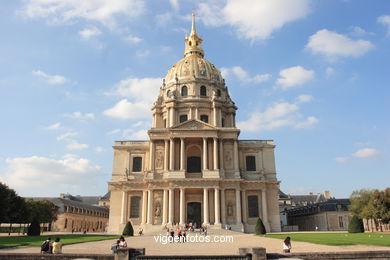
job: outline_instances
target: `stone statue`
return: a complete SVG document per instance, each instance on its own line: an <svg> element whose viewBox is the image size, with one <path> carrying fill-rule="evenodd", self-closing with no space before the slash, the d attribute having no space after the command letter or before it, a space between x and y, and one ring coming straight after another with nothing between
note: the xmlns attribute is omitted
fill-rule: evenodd
<svg viewBox="0 0 390 260"><path fill-rule="evenodd" d="M128 168L125 168L124 172L124 176L125 176L127 180L129 176L129 172Z"/></svg>
<svg viewBox="0 0 390 260"><path fill-rule="evenodd" d="M229 216L233 216L233 205L230 203L228 203L227 208L227 215Z"/></svg>
<svg viewBox="0 0 390 260"><path fill-rule="evenodd" d="M158 152L157 150L156 157L156 167L157 169L161 169L163 166L163 151L159 150Z"/></svg>
<svg viewBox="0 0 390 260"><path fill-rule="evenodd" d="M155 208L155 209L154 213L155 217L160 217L161 213L161 208L160 203L156 203Z"/></svg>

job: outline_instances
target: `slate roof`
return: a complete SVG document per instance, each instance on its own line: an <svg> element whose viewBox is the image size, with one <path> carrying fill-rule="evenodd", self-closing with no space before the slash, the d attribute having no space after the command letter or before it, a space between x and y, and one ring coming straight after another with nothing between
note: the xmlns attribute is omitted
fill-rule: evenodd
<svg viewBox="0 0 390 260"><path fill-rule="evenodd" d="M293 208L286 211L288 217L289 216L294 216L309 215L327 211L348 211L348 207L350 203L349 199L336 199L332 198L324 202L315 203L307 206Z"/></svg>

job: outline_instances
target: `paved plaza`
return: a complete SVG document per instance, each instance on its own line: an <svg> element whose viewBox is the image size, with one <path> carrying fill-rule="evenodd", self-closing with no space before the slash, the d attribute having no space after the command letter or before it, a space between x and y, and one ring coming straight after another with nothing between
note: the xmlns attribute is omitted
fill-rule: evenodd
<svg viewBox="0 0 390 260"><path fill-rule="evenodd" d="M170 243L164 244L156 242L153 235L149 235L130 237L126 238L129 247L140 248L146 248L146 255L218 255L237 254L239 248L246 247L265 247L268 253L281 253L282 245L282 240L278 239L274 239L256 236L252 234L245 234L231 231L219 230L211 230L209 235L212 238L217 235L233 235L234 243ZM292 252L331 252L354 251L390 250L390 248L386 247L362 245L344 246L333 246L321 245L304 242L298 242L292 241ZM106 241L91 242L63 246L63 253L92 253L105 254L110 253L110 246L116 240L104 240ZM39 247L20 247L22 248L4 249L0 250L2 252L35 253L40 251ZM189 236L196 235L190 232ZM165 233L160 234L165 236ZM52 237L56 236L53 233Z"/></svg>

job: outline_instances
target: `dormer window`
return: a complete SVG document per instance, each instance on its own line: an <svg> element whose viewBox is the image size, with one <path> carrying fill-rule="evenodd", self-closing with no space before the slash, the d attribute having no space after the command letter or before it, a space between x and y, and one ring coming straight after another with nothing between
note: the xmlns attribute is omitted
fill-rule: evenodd
<svg viewBox="0 0 390 260"><path fill-rule="evenodd" d="M205 86L201 86L200 89L200 96L207 96L207 91Z"/></svg>

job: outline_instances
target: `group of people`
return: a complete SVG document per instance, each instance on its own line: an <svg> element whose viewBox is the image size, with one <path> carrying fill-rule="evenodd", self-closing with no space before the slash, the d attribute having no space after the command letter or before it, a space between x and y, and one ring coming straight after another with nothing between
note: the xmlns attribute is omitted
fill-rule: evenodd
<svg viewBox="0 0 390 260"><path fill-rule="evenodd" d="M48 237L47 240L42 243L41 248L41 253L50 254L61 254L62 252L62 244L59 237L56 238L54 242L52 242L50 237Z"/></svg>
<svg viewBox="0 0 390 260"><path fill-rule="evenodd" d="M127 248L127 242L126 242L124 237L122 236L116 241L117 242L111 245L111 249L112 253L117 253L118 249L121 248Z"/></svg>

